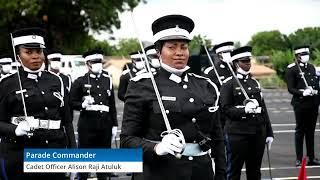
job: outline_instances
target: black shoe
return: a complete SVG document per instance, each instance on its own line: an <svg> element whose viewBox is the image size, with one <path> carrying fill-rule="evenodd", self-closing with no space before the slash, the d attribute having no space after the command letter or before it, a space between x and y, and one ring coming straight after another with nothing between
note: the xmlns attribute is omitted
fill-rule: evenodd
<svg viewBox="0 0 320 180"><path fill-rule="evenodd" d="M295 167L301 166L301 160L296 160L295 165L297 166Z"/></svg>
<svg viewBox="0 0 320 180"><path fill-rule="evenodd" d="M309 158L309 160L307 164L309 166L315 166L320 165L320 163L319 159L315 158L311 160Z"/></svg>

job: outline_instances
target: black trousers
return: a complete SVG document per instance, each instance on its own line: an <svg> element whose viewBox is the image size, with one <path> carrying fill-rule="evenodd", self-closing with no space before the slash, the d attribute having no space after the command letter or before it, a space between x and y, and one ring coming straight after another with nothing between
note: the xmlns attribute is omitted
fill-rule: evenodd
<svg viewBox="0 0 320 180"><path fill-rule="evenodd" d="M247 180L256 180L261 179L261 174L260 170L265 146L266 135L265 131L260 133L254 134L225 134L225 140L227 156L227 180L240 180L241 174L241 170L245 162L246 168L246 172Z"/></svg>
<svg viewBox="0 0 320 180"><path fill-rule="evenodd" d="M211 157L207 154L202 156L193 156L191 161L188 156L182 156L180 160L171 155L167 155L154 160L153 162L144 163L143 168L143 173L134 173L132 179L135 180L212 180L214 174L213 170Z"/></svg>
<svg viewBox="0 0 320 180"><path fill-rule="evenodd" d="M315 157L314 154L314 136L318 113L318 108L317 106L313 108L304 109L298 108L294 108L295 117L296 121L295 136L295 144L296 156L297 160L302 160L303 154L303 148L304 136L306 140L306 145L307 155L309 159L313 159Z"/></svg>
<svg viewBox="0 0 320 180"><path fill-rule="evenodd" d="M111 126L110 128L102 129L91 129L80 127L78 128L79 140L79 148L111 148L111 135L112 137ZM104 180L106 179L108 174L106 173L97 173L97 176L98 180ZM86 180L88 177L88 173L79 173L79 176L80 180Z"/></svg>
<svg viewBox="0 0 320 180"><path fill-rule="evenodd" d="M54 142L52 141L47 144L46 143L42 144L42 142L37 142L37 144L34 144L26 147L26 146L12 142L1 141L0 145L1 149L0 155L1 153L0 163L1 169L0 171L1 175L0 177L4 180L64 180L65 178L65 173L24 173L23 170L23 158L24 148L65 148L65 142L61 141L62 140Z"/></svg>

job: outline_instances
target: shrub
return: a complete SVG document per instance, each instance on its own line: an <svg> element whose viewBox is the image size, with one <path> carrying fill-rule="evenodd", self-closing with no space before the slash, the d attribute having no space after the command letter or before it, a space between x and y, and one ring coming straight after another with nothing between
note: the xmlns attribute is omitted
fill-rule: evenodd
<svg viewBox="0 0 320 180"><path fill-rule="evenodd" d="M285 73L288 65L292 63L293 63L294 56L292 52L288 50L289 51L275 51L272 53L271 60L273 68L276 72L279 78L283 80L284 80L285 76Z"/></svg>

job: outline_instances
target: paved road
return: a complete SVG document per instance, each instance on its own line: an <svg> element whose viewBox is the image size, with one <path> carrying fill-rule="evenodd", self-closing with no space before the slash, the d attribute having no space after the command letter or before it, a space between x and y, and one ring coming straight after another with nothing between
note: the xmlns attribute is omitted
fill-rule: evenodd
<svg viewBox="0 0 320 180"><path fill-rule="evenodd" d="M270 159L272 170L272 176L274 180L293 179L297 179L299 169L294 166L295 161L294 140L294 135L295 121L293 111L291 105L290 106L291 95L288 94L286 90L274 89L276 90L264 90L264 95L267 106L271 120L273 129L275 134L275 140L272 146L270 153ZM320 166L315 166L311 167L307 167L307 171L308 179L320 179ZM267 154L265 151L262 167L262 179L270 179L268 165ZM315 136L315 152L317 157L320 157L320 133L319 124L317 124ZM121 125L122 116L123 108L123 103L117 100L117 109L118 113L119 125ZM131 179L125 174L119 174L119 177L115 178L110 178L113 180L120 179L124 180ZM243 169L243 174L241 179L245 180L245 169ZM78 113L75 114L75 120L78 116ZM76 125L76 120L74 122Z"/></svg>

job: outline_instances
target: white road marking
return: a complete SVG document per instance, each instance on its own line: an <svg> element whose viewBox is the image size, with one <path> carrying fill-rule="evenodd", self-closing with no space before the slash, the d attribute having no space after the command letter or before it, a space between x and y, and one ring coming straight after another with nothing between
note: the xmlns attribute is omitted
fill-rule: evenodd
<svg viewBox="0 0 320 180"><path fill-rule="evenodd" d="M271 167L271 170L289 170L296 169L300 169L300 167L291 166L289 167L278 167L274 168L276 167ZM315 169L320 168L320 166L306 166L306 169ZM264 171L269 171L269 167L263 167L259 170ZM240 171L244 172L247 170L244 168Z"/></svg>
<svg viewBox="0 0 320 180"><path fill-rule="evenodd" d="M272 127L276 127L287 126L295 126L297 125L292 123L290 124L272 124ZM319 123L316 123L316 125L319 125Z"/></svg>
<svg viewBox="0 0 320 180"><path fill-rule="evenodd" d="M279 178L273 178L273 180L289 180L294 179L295 180L298 178L296 177L283 177ZM320 176L307 176L307 179L319 179L320 177Z"/></svg>
<svg viewBox="0 0 320 180"><path fill-rule="evenodd" d="M278 131L273 131L273 133L279 133L277 134L282 133L293 133L296 131L294 130L276 130ZM315 132L320 132L320 129L316 129Z"/></svg>

